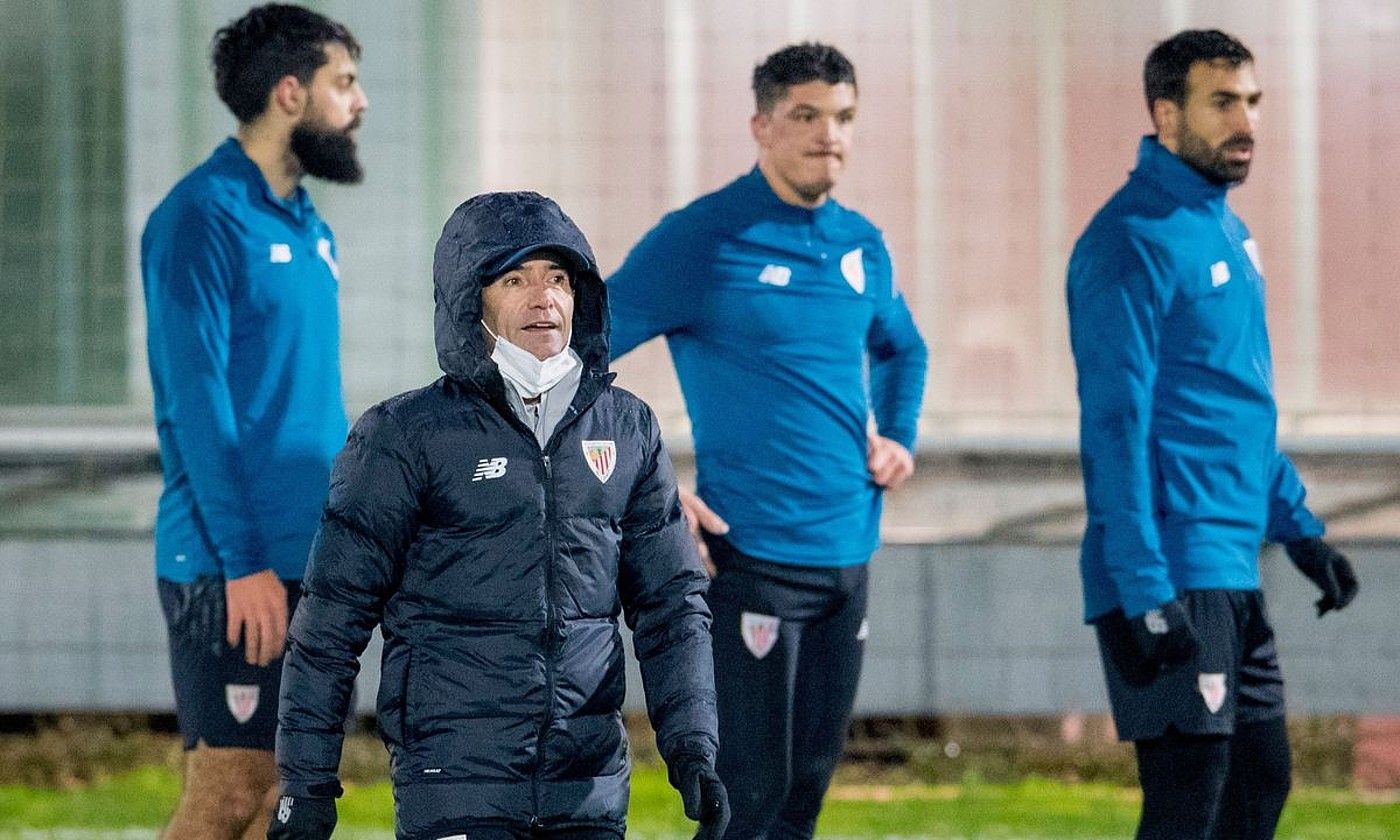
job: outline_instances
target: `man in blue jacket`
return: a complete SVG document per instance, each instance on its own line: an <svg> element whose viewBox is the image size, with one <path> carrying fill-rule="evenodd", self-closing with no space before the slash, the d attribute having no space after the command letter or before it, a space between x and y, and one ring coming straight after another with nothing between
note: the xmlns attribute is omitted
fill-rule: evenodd
<svg viewBox="0 0 1400 840"><path fill-rule="evenodd" d="M1245 179L1251 163L1261 95L1250 52L1237 40L1219 31L1184 31L1156 46L1145 61L1146 100L1157 134L1142 139L1137 166L1126 184L1094 218L1074 249L1068 272L1069 317L1081 408L1081 450L1089 518L1080 558L1088 620L1096 626L1118 736L1135 744L1144 799L1138 838L1271 838L1289 789L1290 766L1281 676L1260 585L1257 555L1261 540L1282 541L1295 565L1321 588L1318 615L1347 606L1358 587L1349 561L1321 540L1324 525L1306 508L1304 488L1290 460L1278 449L1260 248L1226 202L1227 190Z"/></svg>
<svg viewBox="0 0 1400 840"><path fill-rule="evenodd" d="M276 744L283 794L269 836L273 840L326 840L333 830L344 719L360 655L378 624L384 639L377 722L391 756L397 835L404 840L622 840L628 803L630 763L621 713L625 685L620 616L630 625L659 750L702 840L717 840L727 819L724 789L713 770L717 728L704 574L683 520L674 478L655 418L640 399L610 384L606 292L586 238L554 202L534 193L488 193L464 202L446 223L435 253L436 343L444 376L429 386L391 398L364 413L335 463L330 494L290 636Z"/></svg>
<svg viewBox="0 0 1400 840"><path fill-rule="evenodd" d="M357 80L358 43L344 26L300 7L271 5L253 9L218 32L212 45L216 89L239 122L237 133L176 185L149 217L141 243L149 361L164 480L156 521L156 575L169 633L176 708L187 757L183 795L164 835L168 840L230 838L262 832L276 780L273 752L278 686L287 624L326 493L331 461L343 442L347 426L340 386L336 251L333 236L299 183L305 174L343 183L360 180L354 136L368 102Z"/></svg>
<svg viewBox="0 0 1400 840"><path fill-rule="evenodd" d="M731 838L810 837L833 769L841 754L866 640L867 563L877 545L882 491L899 486L913 472L913 452L927 353L892 274L890 258L879 229L830 197L850 151L857 106L855 68L837 49L806 42L770 55L752 74L757 109L749 124L758 146L757 167L730 184L665 217L635 248L610 280L614 359L653 337L665 335L690 414L698 474L698 493L681 493L691 532L703 537L716 574L710 590L720 727L719 773L732 797Z"/></svg>

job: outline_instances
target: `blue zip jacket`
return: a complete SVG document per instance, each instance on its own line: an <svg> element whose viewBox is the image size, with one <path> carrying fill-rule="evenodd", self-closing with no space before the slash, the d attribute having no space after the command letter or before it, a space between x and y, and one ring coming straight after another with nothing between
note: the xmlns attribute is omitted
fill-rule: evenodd
<svg viewBox="0 0 1400 840"><path fill-rule="evenodd" d="M690 415L697 462L699 495L732 527L727 538L743 553L768 561L801 566L846 566L867 562L877 545L882 495L866 470L867 420L872 410L881 433L913 451L927 359L926 348L892 276L891 261L878 228L832 199L811 210L783 203L757 168L727 186L667 215L633 250L609 282L614 360L658 334L666 336Z"/></svg>
<svg viewBox="0 0 1400 840"><path fill-rule="evenodd" d="M1290 460L1277 448L1275 406L1259 250L1243 222L1226 206L1226 187L1209 181L1149 136L1141 142L1138 165L1123 188L1099 211L1075 246L1067 272L1070 330L1081 408L1081 454L1089 517L1080 560L1088 620L1121 606L1129 617L1140 615L1188 589L1258 589L1257 555L1262 539L1281 541L1322 534L1323 524L1304 506L1305 490Z"/></svg>
<svg viewBox="0 0 1400 840"><path fill-rule="evenodd" d="M316 213L304 188L285 200L276 196L236 140L231 138L175 186L150 216L142 237L141 260L147 319L147 345L164 481L156 522L156 573L161 578L184 583L206 574L233 579L271 568L283 579L300 580L327 494L331 464L347 433L339 368L336 253L332 232Z"/></svg>

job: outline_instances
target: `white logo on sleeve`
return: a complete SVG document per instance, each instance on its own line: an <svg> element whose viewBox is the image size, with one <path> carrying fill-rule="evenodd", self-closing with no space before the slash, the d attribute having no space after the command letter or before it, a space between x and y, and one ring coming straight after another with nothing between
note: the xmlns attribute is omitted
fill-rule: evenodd
<svg viewBox="0 0 1400 840"><path fill-rule="evenodd" d="M866 287L866 280L863 261L863 249L857 248L843 255L840 265L842 273L846 281L857 294L863 294Z"/></svg>
<svg viewBox="0 0 1400 840"><path fill-rule="evenodd" d="M1203 697L1208 711L1213 714L1218 713L1223 706L1227 691L1224 673L1198 673L1198 688Z"/></svg>
<svg viewBox="0 0 1400 840"><path fill-rule="evenodd" d="M1144 620L1145 626L1149 633L1156 635L1166 634L1169 630L1168 624L1161 610L1159 609L1150 609L1144 615Z"/></svg>
<svg viewBox="0 0 1400 840"><path fill-rule="evenodd" d="M292 252L290 244L286 243L271 243L269 251L269 262L275 264L283 264L292 262Z"/></svg>
<svg viewBox="0 0 1400 840"><path fill-rule="evenodd" d="M1250 238L1243 242L1243 248L1251 261L1256 271L1261 275L1264 273L1259 247L1254 239Z"/></svg>
<svg viewBox="0 0 1400 840"><path fill-rule="evenodd" d="M259 704L260 688L256 685L226 684L226 703L235 721L240 724L245 724L252 718Z"/></svg>
<svg viewBox="0 0 1400 840"><path fill-rule="evenodd" d="M494 458L483 458L477 464L472 479L473 483L485 479L495 479L501 477L505 474L508 459L504 456Z"/></svg>
<svg viewBox="0 0 1400 840"><path fill-rule="evenodd" d="M282 796L279 800L277 815L277 819L279 823L285 824L290 820L293 803L293 797L287 796Z"/></svg>
<svg viewBox="0 0 1400 840"><path fill-rule="evenodd" d="M780 620L778 617L748 612L741 612L741 636L746 646L756 659L762 659L771 651L779 637Z"/></svg>
<svg viewBox="0 0 1400 840"><path fill-rule="evenodd" d="M338 266L333 254L330 240L323 238L319 238L317 245L317 250L318 254L327 265L331 272L334 279L340 281L340 274Z"/></svg>
<svg viewBox="0 0 1400 840"><path fill-rule="evenodd" d="M1223 261L1218 261L1211 265L1210 269L1212 286L1217 287L1221 286L1228 282L1231 278L1229 267L1227 263Z"/></svg>
<svg viewBox="0 0 1400 840"><path fill-rule="evenodd" d="M765 266L758 277L759 282L777 287L784 287L790 284L792 271L789 266L770 264Z"/></svg>
<svg viewBox="0 0 1400 840"><path fill-rule="evenodd" d="M611 440L583 440L581 442L586 461L592 472L602 483L606 483L613 473L616 463L616 449L615 442Z"/></svg>

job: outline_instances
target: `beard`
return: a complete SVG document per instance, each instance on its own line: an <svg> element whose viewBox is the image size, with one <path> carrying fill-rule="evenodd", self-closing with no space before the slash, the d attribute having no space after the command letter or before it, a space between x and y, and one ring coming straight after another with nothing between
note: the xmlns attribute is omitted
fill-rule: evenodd
<svg viewBox="0 0 1400 840"><path fill-rule="evenodd" d="M359 126L360 119L356 117L345 129L336 129L317 121L304 121L293 128L290 140L290 149L297 159L305 173L320 179L337 183L354 184L362 181L364 173L357 156L357 145L350 132Z"/></svg>
<svg viewBox="0 0 1400 840"><path fill-rule="evenodd" d="M1238 148L1253 149L1254 140L1247 135L1237 134L1228 138L1218 146L1213 147L1200 135L1192 131L1183 123L1177 134L1178 156L1208 179L1217 184L1236 185L1245 181L1249 171L1251 160L1233 161L1226 157L1227 152Z"/></svg>

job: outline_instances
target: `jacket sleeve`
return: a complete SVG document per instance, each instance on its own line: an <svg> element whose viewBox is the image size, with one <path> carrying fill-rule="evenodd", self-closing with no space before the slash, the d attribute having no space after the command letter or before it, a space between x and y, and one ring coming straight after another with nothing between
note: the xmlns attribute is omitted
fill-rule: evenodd
<svg viewBox="0 0 1400 840"><path fill-rule="evenodd" d="M231 328L231 299L236 291L240 249L225 209L213 202L205 206L181 208L161 245L143 254L148 316L147 333L151 366L164 373L163 418L169 424L182 466L189 479L200 518L225 577L232 580L269 568L243 488L247 485L239 452L239 435L228 378Z"/></svg>
<svg viewBox="0 0 1400 840"><path fill-rule="evenodd" d="M380 406L369 410L355 425L333 468L329 498L312 550L300 602L293 618L283 670L277 737L277 761L284 794L314 796L335 789L345 721L359 659L382 616L383 607L401 579L403 562L415 533L423 475L416 454L393 417Z"/></svg>
<svg viewBox="0 0 1400 840"><path fill-rule="evenodd" d="M685 224L678 213L671 213L660 221L632 250L618 269L606 282L610 315L610 356L614 361L650 339L676 331L686 326L696 310L697 285L693 271L705 264L699 257L700 244L696 233Z"/></svg>
<svg viewBox="0 0 1400 840"><path fill-rule="evenodd" d="M923 397L928 356L927 348L914 322L905 298L891 276L887 279L889 291L884 302L878 307L867 337L867 346L869 354L871 401L879 433L912 451L916 440L918 419ZM889 274L890 261L882 243L880 249Z"/></svg>
<svg viewBox="0 0 1400 840"><path fill-rule="evenodd" d="M1078 375L1081 457L1090 525L1102 527L1105 564L1126 616L1135 617L1175 597L1156 522L1150 432L1163 300L1149 259L1124 237L1122 242L1101 242L1097 249L1080 242L1069 265L1068 299L1071 343Z"/></svg>
<svg viewBox="0 0 1400 840"><path fill-rule="evenodd" d="M1277 452L1275 458L1272 478L1270 485L1269 512L1266 536L1270 541L1282 543L1306 537L1320 537L1325 529L1323 524L1306 505L1306 490L1292 462L1283 452Z"/></svg>
<svg viewBox="0 0 1400 840"><path fill-rule="evenodd" d="M711 614L702 596L709 585L681 512L674 473L654 416L646 411L646 466L632 490L623 521L619 589L627 624L633 631L633 643L642 674L648 713L657 734L658 750L669 763L679 748L697 748L713 756L718 744L715 690L710 630Z"/></svg>

